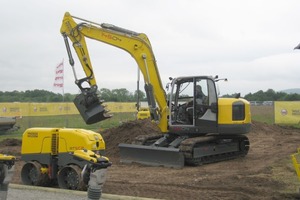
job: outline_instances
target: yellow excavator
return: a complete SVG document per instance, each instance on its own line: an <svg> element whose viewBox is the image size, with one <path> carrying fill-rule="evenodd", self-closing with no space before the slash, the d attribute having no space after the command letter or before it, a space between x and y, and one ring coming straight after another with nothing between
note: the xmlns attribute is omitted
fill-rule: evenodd
<svg viewBox="0 0 300 200"><path fill-rule="evenodd" d="M151 119L160 129L162 134L139 136L133 144L119 144L120 154L120 161L124 163L139 163L148 165L174 167L179 168L185 165L198 165L231 159L247 155L250 145L249 140L246 135L250 131L251 125L250 103L238 96L234 98L219 98L215 84L220 80L217 76L205 76L201 75L171 78L167 88L169 92L167 96L163 87L154 54L148 37L144 34L122 28L111 24L103 23L99 24L74 16L67 12L64 16L60 31L64 39L70 63L76 80L75 82L82 92L75 98L74 102L81 115L87 124L92 124L111 117L108 113L97 95L98 89L86 42L86 39L92 39L121 49L129 53L136 62L144 78L145 88ZM85 73L86 77L78 79L75 71L74 62L69 43L70 39ZM83 88L83 83L89 86Z"/></svg>

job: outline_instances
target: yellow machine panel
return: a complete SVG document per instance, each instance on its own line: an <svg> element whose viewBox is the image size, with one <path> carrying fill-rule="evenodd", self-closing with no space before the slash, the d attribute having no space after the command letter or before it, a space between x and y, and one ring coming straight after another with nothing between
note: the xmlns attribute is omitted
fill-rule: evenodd
<svg viewBox="0 0 300 200"><path fill-rule="evenodd" d="M138 112L137 113L137 119L145 119L150 118L150 113L149 108L140 108Z"/></svg>
<svg viewBox="0 0 300 200"><path fill-rule="evenodd" d="M100 150L105 150L105 143L101 135L95 132L88 130L81 129L59 128L31 128L26 130L23 134L22 147L21 152L22 154L39 153L51 153L53 154L67 152L74 152L75 150L79 150L86 149L95 151Z"/></svg>
<svg viewBox="0 0 300 200"><path fill-rule="evenodd" d="M105 150L105 143L101 135L95 132L89 130L79 129L61 129L59 132L59 152L72 152L76 150L88 149L89 150L95 151L100 150Z"/></svg>
<svg viewBox="0 0 300 200"><path fill-rule="evenodd" d="M50 147L51 133L56 132L58 132L58 129L54 128L48 129L50 128L29 128L31 129L27 129L23 134L22 143L22 147L21 152L22 154L37 153L42 153L40 152L44 151L44 153L49 153L51 152L51 148L46 149L47 145Z"/></svg>
<svg viewBox="0 0 300 200"><path fill-rule="evenodd" d="M249 102L243 99L239 98L240 99L232 98L219 98L218 101L218 123L221 124L249 124L251 123L251 119L250 104Z"/></svg>

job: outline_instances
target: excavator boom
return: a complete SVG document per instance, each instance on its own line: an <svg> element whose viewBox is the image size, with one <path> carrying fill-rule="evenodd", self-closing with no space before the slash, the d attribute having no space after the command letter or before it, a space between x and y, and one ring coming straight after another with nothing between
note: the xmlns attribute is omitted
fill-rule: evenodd
<svg viewBox="0 0 300 200"><path fill-rule="evenodd" d="M84 79L76 80L77 84L81 84L86 81L90 86L90 88L83 88L79 85L79 88L83 91L81 97L78 102L75 102L75 105L82 105L77 107L81 113L85 114L87 110L96 110L98 109L100 113L104 109L98 108L94 109L95 104L90 104L86 100L86 93L91 94L96 92L97 86L95 77L93 72L93 68L90 60L89 53L86 43L85 38L89 38L95 40L111 45L124 50L130 54L134 58L138 65L141 72L142 72L145 82L145 88L152 118L157 122L162 132L167 132L167 118L168 110L166 96L164 89L163 89L159 73L149 39L145 34L132 31L109 24L105 23L100 24L85 20L71 15L67 12L64 17L62 25L60 30L65 39L64 39L67 49L71 66L74 66L74 62L66 38L69 38L72 42L75 50L80 61L86 76ZM83 22L77 24L74 20L74 18ZM96 98L90 97L91 101L96 103ZM93 118L88 113L86 118ZM104 118L99 117L99 121Z"/></svg>

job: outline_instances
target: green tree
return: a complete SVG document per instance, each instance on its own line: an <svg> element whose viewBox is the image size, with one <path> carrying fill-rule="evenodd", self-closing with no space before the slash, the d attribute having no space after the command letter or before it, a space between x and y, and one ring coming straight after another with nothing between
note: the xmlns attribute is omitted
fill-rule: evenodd
<svg viewBox="0 0 300 200"><path fill-rule="evenodd" d="M272 89L269 89L265 92L261 90L260 90L257 92L252 94L252 93L245 95L245 99L246 99L249 101L299 101L300 99L300 94L288 94L284 92L276 92Z"/></svg>
<svg viewBox="0 0 300 200"><path fill-rule="evenodd" d="M139 91L137 90L134 92L133 99L132 101L137 101L138 100L138 96L139 96L139 100L141 101L145 101L146 100L146 96L144 92L140 90Z"/></svg>
<svg viewBox="0 0 300 200"><path fill-rule="evenodd" d="M109 101L113 101L112 98L113 100L113 95L111 91L112 90L110 90L106 88L101 88L99 92L99 93L101 100L103 100L107 102Z"/></svg>
<svg viewBox="0 0 300 200"><path fill-rule="evenodd" d="M300 99L300 95L298 94L294 94L296 93L287 95L286 96L284 100L287 101L299 101Z"/></svg>
<svg viewBox="0 0 300 200"><path fill-rule="evenodd" d="M112 92L113 98L115 102L125 102L129 101L133 99L132 95L127 89L123 88L119 89L113 89Z"/></svg>

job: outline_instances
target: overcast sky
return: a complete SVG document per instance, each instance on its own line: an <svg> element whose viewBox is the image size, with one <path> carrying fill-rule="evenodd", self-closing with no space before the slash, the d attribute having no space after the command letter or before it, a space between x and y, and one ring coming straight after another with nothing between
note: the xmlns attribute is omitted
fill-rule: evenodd
<svg viewBox="0 0 300 200"><path fill-rule="evenodd" d="M39 0L0 0L1 47L0 64L1 68L0 79L1 91L23 91L37 89L42 89L59 93L61 91L53 88L55 67L64 59L65 75L65 93L78 93L78 89L74 82L73 74L69 64L64 42L60 32L61 23L66 10L75 16L99 23L108 23L138 32L143 32L149 37L157 62L163 84L167 83L169 76L174 77L188 75L218 75L222 78L228 78L229 82L218 82L222 94L231 94L239 92L243 95L261 90L273 89L277 91L293 88L300 88L300 50L293 50L300 42L300 1L296 0L163 0L144 1L136 0ZM137 73L137 65L129 54L117 48L95 41L88 41L91 58L99 88L126 88L132 92L136 89ZM83 75L81 69L79 61L75 59L75 65L79 77ZM74 50L73 57L77 58Z"/></svg>

